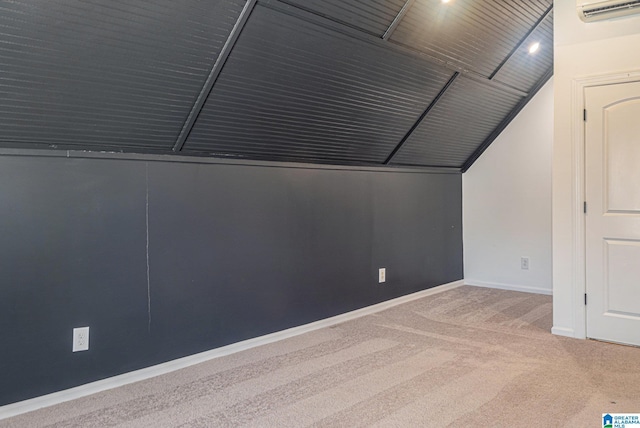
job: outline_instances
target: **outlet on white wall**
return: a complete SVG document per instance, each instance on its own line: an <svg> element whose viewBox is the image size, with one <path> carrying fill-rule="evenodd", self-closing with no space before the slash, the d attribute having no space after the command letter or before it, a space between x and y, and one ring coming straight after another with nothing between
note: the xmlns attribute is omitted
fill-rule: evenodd
<svg viewBox="0 0 640 428"><path fill-rule="evenodd" d="M530 269L529 268L529 257L521 257L521 269L526 270Z"/></svg>
<svg viewBox="0 0 640 428"><path fill-rule="evenodd" d="M386 280L386 268L379 268L379 283L384 283Z"/></svg>
<svg viewBox="0 0 640 428"><path fill-rule="evenodd" d="M82 327L78 328L73 328L73 339L72 352L85 351L89 349L89 327Z"/></svg>
<svg viewBox="0 0 640 428"><path fill-rule="evenodd" d="M550 294L552 290L553 277L552 258L552 187L561 188L562 200L572 198L565 195L566 181L563 177L559 186L552 185L551 175L552 164L558 164L552 157L554 134L554 83L552 77L492 144L463 176L463 204L464 278L468 283L493 287L504 287ZM562 123L570 123L571 79L562 77L564 88L562 94ZM522 269L522 264L518 265L518 254L530 259L529 269ZM554 21L558 8L565 7L568 14L571 5L559 5L566 2L558 1L554 7ZM571 217L571 212L562 212L563 220ZM571 165L571 159L563 159L563 165ZM575 5L571 18L580 22L575 13ZM563 142L571 140L571 134L567 137L563 134ZM601 65L592 58L593 65ZM556 76L569 74L556 72ZM564 273L565 267L557 267ZM495 215L504 212L510 215ZM559 117L556 112L556 124Z"/></svg>

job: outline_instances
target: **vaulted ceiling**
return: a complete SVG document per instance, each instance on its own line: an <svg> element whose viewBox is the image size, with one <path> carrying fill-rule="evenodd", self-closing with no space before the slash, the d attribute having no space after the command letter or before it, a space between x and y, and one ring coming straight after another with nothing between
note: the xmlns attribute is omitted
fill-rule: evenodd
<svg viewBox="0 0 640 428"><path fill-rule="evenodd" d="M0 147L174 154L230 158L355 165L405 165L466 170L553 73L553 0L450 0L447 4L440 0L46 0L15 0L0 4ZM539 50L531 55L529 47L539 42Z"/></svg>

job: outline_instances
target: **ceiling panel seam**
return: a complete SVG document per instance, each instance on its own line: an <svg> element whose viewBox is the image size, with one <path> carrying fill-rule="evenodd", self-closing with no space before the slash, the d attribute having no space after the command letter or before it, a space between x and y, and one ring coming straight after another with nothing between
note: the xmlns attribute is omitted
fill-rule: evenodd
<svg viewBox="0 0 640 428"><path fill-rule="evenodd" d="M344 162L355 159L381 165L426 107L450 78L452 73L429 63L349 37L317 24L271 8L259 1L209 97L182 152L205 152L215 156L225 156L232 153L248 157L268 156L301 157L315 161L329 160Z"/></svg>
<svg viewBox="0 0 640 428"><path fill-rule="evenodd" d="M465 78L484 85L497 90L519 96L524 97L529 94L526 92L503 83L495 80L490 80L485 77L473 72L460 72Z"/></svg>
<svg viewBox="0 0 640 428"><path fill-rule="evenodd" d="M464 73L469 72L464 70L453 68L444 61L421 51L390 41L385 41L379 36L369 34L360 30L356 30L350 26L342 24L334 20L327 19L320 15L310 12L296 5L292 5L281 0L259 0L257 4L268 8L328 29L358 40L366 42L380 48L390 49L418 59L426 60L432 64L440 66L449 70Z"/></svg>
<svg viewBox="0 0 640 428"><path fill-rule="evenodd" d="M488 79L479 73L454 66L441 59L405 45L389 40L384 40L380 37L363 32L329 19L326 19L321 15L309 12L304 9L297 6L286 3L281 0L258 0L258 5L277 11L328 29L358 40L365 42L384 49L390 49L396 52L418 59L426 61L433 65L438 66L451 72L456 72L468 78L477 82L483 83L497 90L510 93L524 97L528 93L497 81Z"/></svg>
<svg viewBox="0 0 640 428"><path fill-rule="evenodd" d="M389 40L389 39L404 17L408 11L415 1L416 0L407 0L406 2L393 21L385 32L382 37L383 40Z"/></svg>
<svg viewBox="0 0 640 428"><path fill-rule="evenodd" d="M0 148L0 157L54 158L84 159L157 162L184 164L225 165L270 168L320 170L351 171L385 173L421 174L460 174L459 170L449 167L396 166L386 167L375 165L351 165L325 164L298 162L265 160L213 158L208 156L182 155L169 152L146 153L102 152L71 149L54 151L45 149L25 148Z"/></svg>
<svg viewBox="0 0 640 428"><path fill-rule="evenodd" d="M180 152L182 149L208 97L228 58L251 14L258 0L247 0L247 1L215 62L189 114L173 147L173 152Z"/></svg>
<svg viewBox="0 0 640 428"><path fill-rule="evenodd" d="M461 73L455 72L452 76L436 96L431 102L398 144L387 158L383 164L388 165L406 142L412 134L418 127L422 122L431 110L436 106L438 102L453 83L460 74Z"/></svg>
<svg viewBox="0 0 640 428"><path fill-rule="evenodd" d="M418 51L412 51L396 45L391 45L385 41L378 35L372 34L342 23L336 20L327 18L322 15L310 11L297 5L291 4L283 0L258 0L259 5L270 9L308 22L356 39L362 41L372 44L378 47L387 48L391 46L398 47L394 50L406 53L411 53L413 57L425 59L429 56Z"/></svg>
<svg viewBox="0 0 640 428"><path fill-rule="evenodd" d="M381 38L378 34L348 23L330 16L320 13L317 11L307 8L296 3L291 2L287 0L277 0L277 2L287 6L301 10L305 12L316 16L320 18L325 19L354 30L372 36L376 38ZM266 6L272 1L270 0L259 0L259 4Z"/></svg>
<svg viewBox="0 0 640 428"><path fill-rule="evenodd" d="M511 51L503 60L492 73L489 77L491 81L507 62L520 48L526 41L529 36L538 28L551 12L553 9L553 4L551 4L542 15L536 22L521 39Z"/></svg>
<svg viewBox="0 0 640 428"><path fill-rule="evenodd" d="M147 5L69 6L65 0L23 10L32 0L19 0L0 16L6 48L0 54L8 71L0 77L5 97L0 96L0 123L5 132L0 139L0 146L66 150L66 154L85 151L200 157L390 168L401 165L455 169L459 173L467 171L553 75L553 8L550 0L517 0L487 4L465 3L471 9L438 7L441 0L223 0L177 7L169 0L158 0ZM531 56L528 47L535 41L540 42L540 53ZM57 26L44 17L60 18L64 26ZM91 41L100 40L99 49Z"/></svg>
<svg viewBox="0 0 640 428"><path fill-rule="evenodd" d="M519 102L501 122L483 142L469 157L464 163L461 168L462 173L466 172L482 154L510 123L553 75L553 66L551 66L543 76L530 91L528 95Z"/></svg>

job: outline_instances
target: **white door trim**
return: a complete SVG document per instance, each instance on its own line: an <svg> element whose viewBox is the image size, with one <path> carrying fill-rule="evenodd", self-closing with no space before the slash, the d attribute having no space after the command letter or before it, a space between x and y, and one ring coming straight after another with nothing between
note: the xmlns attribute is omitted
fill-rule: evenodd
<svg viewBox="0 0 640 428"><path fill-rule="evenodd" d="M584 303L584 296L586 292L586 260L585 218L583 210L583 204L586 198L585 189L585 126L583 118L583 111L585 107L585 89L589 87L640 81L640 70L603 74L574 78L572 82L572 167L572 214L573 224L571 229L573 234L572 257L573 274L572 274L573 322L574 329L573 337L586 339L586 311Z"/></svg>

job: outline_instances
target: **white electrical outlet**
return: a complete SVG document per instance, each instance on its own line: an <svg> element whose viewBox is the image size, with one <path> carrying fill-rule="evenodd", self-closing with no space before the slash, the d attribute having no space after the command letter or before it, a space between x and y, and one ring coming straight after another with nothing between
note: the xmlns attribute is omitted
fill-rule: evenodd
<svg viewBox="0 0 640 428"><path fill-rule="evenodd" d="M85 351L89 349L89 327L82 327L78 328L73 328L73 339L72 352Z"/></svg>
<svg viewBox="0 0 640 428"><path fill-rule="evenodd" d="M529 257L521 257L521 269L526 270L530 269L529 268Z"/></svg>
<svg viewBox="0 0 640 428"><path fill-rule="evenodd" d="M386 268L379 268L379 283L384 283L386 280Z"/></svg>

